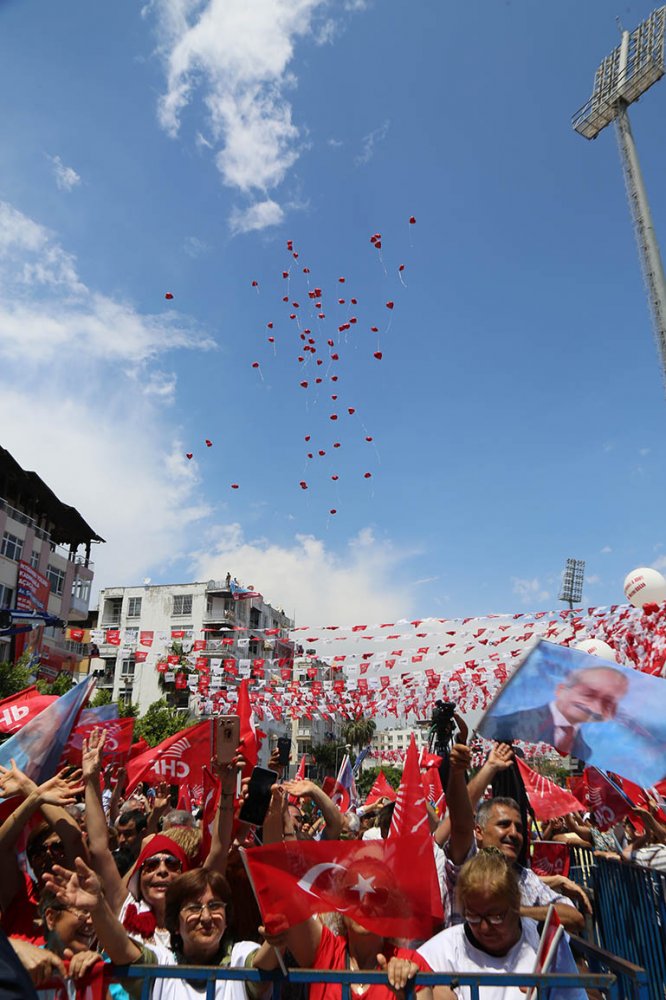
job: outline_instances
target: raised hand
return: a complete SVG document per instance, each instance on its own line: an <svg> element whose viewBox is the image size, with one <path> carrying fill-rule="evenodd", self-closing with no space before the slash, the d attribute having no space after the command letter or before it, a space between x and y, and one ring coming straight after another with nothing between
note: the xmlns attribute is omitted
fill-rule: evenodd
<svg viewBox="0 0 666 1000"><path fill-rule="evenodd" d="M81 770L65 775L69 768L65 768L54 776L41 784L37 789L40 799L43 804L53 805L62 807L73 804L76 800L76 796L83 792L84 786L81 782Z"/></svg>
<svg viewBox="0 0 666 1000"><path fill-rule="evenodd" d="M311 796L314 786L313 782L307 779L295 779L290 781L284 782L282 787L286 790L288 794L294 795L298 797L306 797Z"/></svg>
<svg viewBox="0 0 666 1000"><path fill-rule="evenodd" d="M11 769L0 765L0 789L3 797L8 797L13 795L20 794L26 797L37 788L36 784L22 771L18 767L13 757L11 760Z"/></svg>
<svg viewBox="0 0 666 1000"><path fill-rule="evenodd" d="M45 874L44 881L47 888L54 892L59 900L69 906L90 911L98 904L102 894L102 888L99 878L85 863L80 857L75 859L76 871L71 871L57 864L53 865L52 871Z"/></svg>
<svg viewBox="0 0 666 1000"><path fill-rule="evenodd" d="M455 743L451 749L450 754L450 765L453 770L466 771L471 765L471 751L464 743Z"/></svg>
<svg viewBox="0 0 666 1000"><path fill-rule="evenodd" d="M507 743L495 743L492 748L486 762L490 764L499 771L508 769L512 765L514 758L514 754L512 749Z"/></svg>
<svg viewBox="0 0 666 1000"><path fill-rule="evenodd" d="M153 805L154 810L165 810L170 803L170 790L169 785L165 782L160 782L156 785L155 792L155 797Z"/></svg>
<svg viewBox="0 0 666 1000"><path fill-rule="evenodd" d="M82 750L82 768L84 781L88 781L92 778L99 776L101 769L103 754L103 750L106 739L106 730L99 728L94 728L90 733L88 737L83 739Z"/></svg>

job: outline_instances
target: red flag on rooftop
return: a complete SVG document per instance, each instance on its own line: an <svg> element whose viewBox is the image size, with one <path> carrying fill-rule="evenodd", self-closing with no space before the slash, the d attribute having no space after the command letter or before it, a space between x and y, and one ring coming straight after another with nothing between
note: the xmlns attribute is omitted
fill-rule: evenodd
<svg viewBox="0 0 666 1000"><path fill-rule="evenodd" d="M552 781L529 768L520 757L515 757L532 808L537 819L544 820L583 810L583 804L569 792Z"/></svg>
<svg viewBox="0 0 666 1000"><path fill-rule="evenodd" d="M152 782L166 781L171 784L200 783L202 768L210 763L212 746L212 720L206 720L168 738L158 745L131 759L127 767L127 795L131 792L140 781L148 780Z"/></svg>
<svg viewBox="0 0 666 1000"><path fill-rule="evenodd" d="M420 938L429 937L443 918L440 892L432 893L432 885L438 886L433 850L430 839L418 835L377 841L301 841L251 848L243 853L265 923L270 927L277 917L284 916L290 925L301 922L316 913L336 911L344 914L368 929L387 937Z"/></svg>

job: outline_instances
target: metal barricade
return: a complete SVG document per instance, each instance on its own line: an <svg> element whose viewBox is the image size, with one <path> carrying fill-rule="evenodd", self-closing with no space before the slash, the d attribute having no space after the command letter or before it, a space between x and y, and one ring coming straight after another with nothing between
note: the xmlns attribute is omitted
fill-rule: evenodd
<svg viewBox="0 0 666 1000"><path fill-rule="evenodd" d="M595 903L598 937L601 947L645 968L648 974L650 1000L663 1000L666 993L666 875L636 864L599 858L594 870Z"/></svg>
<svg viewBox="0 0 666 1000"><path fill-rule="evenodd" d="M596 864L596 860L593 850L584 848L579 846L570 846L571 865L568 877L587 890L592 888L593 880L593 874Z"/></svg>

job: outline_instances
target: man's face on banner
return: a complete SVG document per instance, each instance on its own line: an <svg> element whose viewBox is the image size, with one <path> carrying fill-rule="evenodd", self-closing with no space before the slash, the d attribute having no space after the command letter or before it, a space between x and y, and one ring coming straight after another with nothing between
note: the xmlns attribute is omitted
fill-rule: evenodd
<svg viewBox="0 0 666 1000"><path fill-rule="evenodd" d="M598 722L611 720L615 717L619 703L626 693L628 685L627 677L612 668L599 667L582 670L575 673L568 682L558 685L555 691L555 703L558 709L571 724L580 724L593 721Z"/></svg>

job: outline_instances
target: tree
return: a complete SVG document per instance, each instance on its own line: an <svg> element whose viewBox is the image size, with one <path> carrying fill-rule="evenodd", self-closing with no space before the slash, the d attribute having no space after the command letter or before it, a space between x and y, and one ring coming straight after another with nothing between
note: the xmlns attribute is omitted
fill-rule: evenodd
<svg viewBox="0 0 666 1000"><path fill-rule="evenodd" d="M135 740L142 738L151 746L155 746L170 736L174 735L182 729L187 728L193 724L186 714L169 706L164 698L151 704L144 715L138 719L135 725L134 736Z"/></svg>
<svg viewBox="0 0 666 1000"><path fill-rule="evenodd" d="M392 787L397 790L399 786L402 776L402 770L389 765L383 766L375 766L363 769L356 777L356 784L360 795L365 798L373 785L380 771L383 771L385 776Z"/></svg>
<svg viewBox="0 0 666 1000"><path fill-rule="evenodd" d="M112 703L112 693L110 688L104 688L97 691L94 697L90 702L88 707L93 708L101 707ZM124 718L131 717L136 718L138 715L138 706L132 704L128 702L121 702L118 707L118 718Z"/></svg>
<svg viewBox="0 0 666 1000"><path fill-rule="evenodd" d="M0 662L0 699L6 698L18 693L31 685L34 676L28 666L29 658L29 654L25 654L14 664L8 661Z"/></svg>
<svg viewBox="0 0 666 1000"><path fill-rule="evenodd" d="M67 671L61 671L54 680L50 682L43 680L37 681L37 688L41 694L48 695L55 695L59 696L67 693L74 685L74 677Z"/></svg>
<svg viewBox="0 0 666 1000"><path fill-rule="evenodd" d="M347 723L343 729L343 738L345 743L348 743L360 750L370 742L376 730L376 723L371 719L364 719L360 718Z"/></svg>

